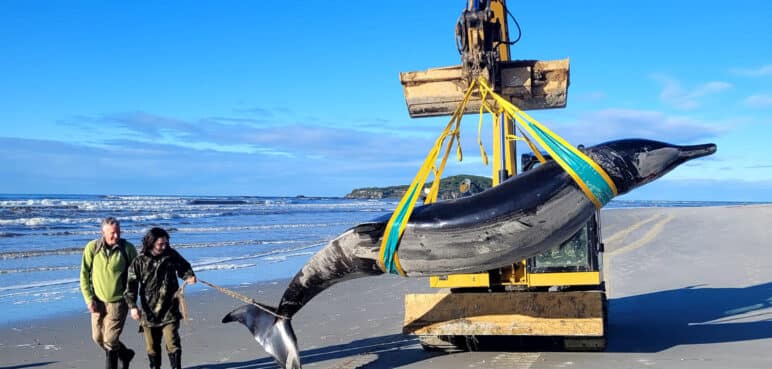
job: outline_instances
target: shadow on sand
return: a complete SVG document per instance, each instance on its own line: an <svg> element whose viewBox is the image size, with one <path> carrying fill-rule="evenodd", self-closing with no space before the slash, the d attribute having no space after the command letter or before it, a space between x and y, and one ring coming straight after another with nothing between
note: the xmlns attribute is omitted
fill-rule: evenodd
<svg viewBox="0 0 772 369"><path fill-rule="evenodd" d="M608 352L656 352L679 345L731 342L772 338L772 283L767 283L741 288L707 288L696 286L613 299L609 303Z"/></svg>
<svg viewBox="0 0 772 369"><path fill-rule="evenodd" d="M608 352L658 352L678 345L745 341L772 337L772 282L743 288L706 288L694 286L609 300ZM366 367L370 369L392 368L425 360L439 354L424 351L420 346L417 337L396 334L358 340L345 344L305 350L300 355L303 364L346 358L340 365L347 368ZM478 337L473 347L479 351L512 351L517 352L562 351L562 342L553 337ZM278 367L272 358L263 358L249 361L191 366L190 369L269 369ZM258 353L260 349L256 344L255 349Z"/></svg>
<svg viewBox="0 0 772 369"><path fill-rule="evenodd" d="M337 359L347 358L349 359L338 364L346 368L356 368L365 366L369 369L383 369L396 367L423 360L435 355L423 351L418 343L418 339L413 336L404 336L400 334L396 334L357 340L349 343L301 351L301 362L304 366L311 363ZM273 359L269 357L249 361L199 365L186 367L190 369L270 369L278 367ZM261 350L255 342L256 353Z"/></svg>
<svg viewBox="0 0 772 369"><path fill-rule="evenodd" d="M696 286L612 299L609 303L606 352L632 352L651 353L661 351L680 345L733 342L772 338L772 282L741 288L707 288ZM555 337L478 337L478 350L491 351L563 351L562 339Z"/></svg>
<svg viewBox="0 0 772 369"><path fill-rule="evenodd" d="M32 368L44 366L48 366L50 364L57 363L54 361L47 361L49 362L44 362L25 364L21 365L5 366L0 367L0 369L15 369Z"/></svg>

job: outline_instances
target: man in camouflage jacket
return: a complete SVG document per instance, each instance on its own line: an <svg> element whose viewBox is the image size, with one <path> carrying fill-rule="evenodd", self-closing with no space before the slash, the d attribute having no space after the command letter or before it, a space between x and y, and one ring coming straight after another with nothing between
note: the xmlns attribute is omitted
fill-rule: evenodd
<svg viewBox="0 0 772 369"><path fill-rule="evenodd" d="M178 277L190 284L195 284L196 278L190 264L175 250L169 246L169 234L161 228L153 228L144 236L142 250L129 268L128 283L124 296L129 307L132 318L139 321L145 336L146 348L151 368L160 368L161 360L161 339L164 339L172 369L181 369L181 345L179 333L179 323L181 316L178 299L176 293L179 288ZM140 300L142 309L141 315L137 306L137 296Z"/></svg>

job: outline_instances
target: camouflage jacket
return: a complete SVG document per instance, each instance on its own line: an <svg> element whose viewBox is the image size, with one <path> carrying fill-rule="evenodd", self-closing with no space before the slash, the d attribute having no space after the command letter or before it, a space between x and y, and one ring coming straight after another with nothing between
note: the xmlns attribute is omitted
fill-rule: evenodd
<svg viewBox="0 0 772 369"><path fill-rule="evenodd" d="M175 250L168 247L163 254L156 256L148 253L137 256L128 271L128 283L124 297L130 308L137 308L137 297L139 296L142 308L142 317L140 324L147 327L162 326L180 320L181 316L179 308L179 302L175 294L179 288L178 277L184 280L194 275L190 264Z"/></svg>

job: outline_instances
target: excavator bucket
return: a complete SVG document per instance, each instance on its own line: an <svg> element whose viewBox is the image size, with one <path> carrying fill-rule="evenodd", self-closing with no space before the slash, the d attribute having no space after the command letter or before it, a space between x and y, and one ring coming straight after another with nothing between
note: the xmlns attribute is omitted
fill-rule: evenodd
<svg viewBox="0 0 772 369"><path fill-rule="evenodd" d="M516 106L523 110L529 110L565 107L569 82L569 58L551 61L521 60L503 62L499 63L500 79L500 95L508 99ZM423 71L407 72L399 73L410 117L423 117L452 115L458 104L462 101L468 85L463 75L462 65L448 67L434 68ZM479 113L481 98L477 94L466 106L465 113Z"/></svg>

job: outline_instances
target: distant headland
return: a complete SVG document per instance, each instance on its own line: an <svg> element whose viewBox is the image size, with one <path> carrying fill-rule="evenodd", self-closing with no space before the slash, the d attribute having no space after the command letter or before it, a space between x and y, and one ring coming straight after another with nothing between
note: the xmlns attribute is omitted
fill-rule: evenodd
<svg viewBox="0 0 772 369"><path fill-rule="evenodd" d="M492 186L492 180L486 177L470 175L456 175L441 179L438 199L454 199L462 196L461 185L463 181L467 179L470 181L468 193L473 194L480 192ZM403 197L408 188L408 185L397 185L399 186L377 187L370 187L354 189L348 194L344 198L357 199L370 199L399 198ZM424 188L430 188L433 182L427 182Z"/></svg>

